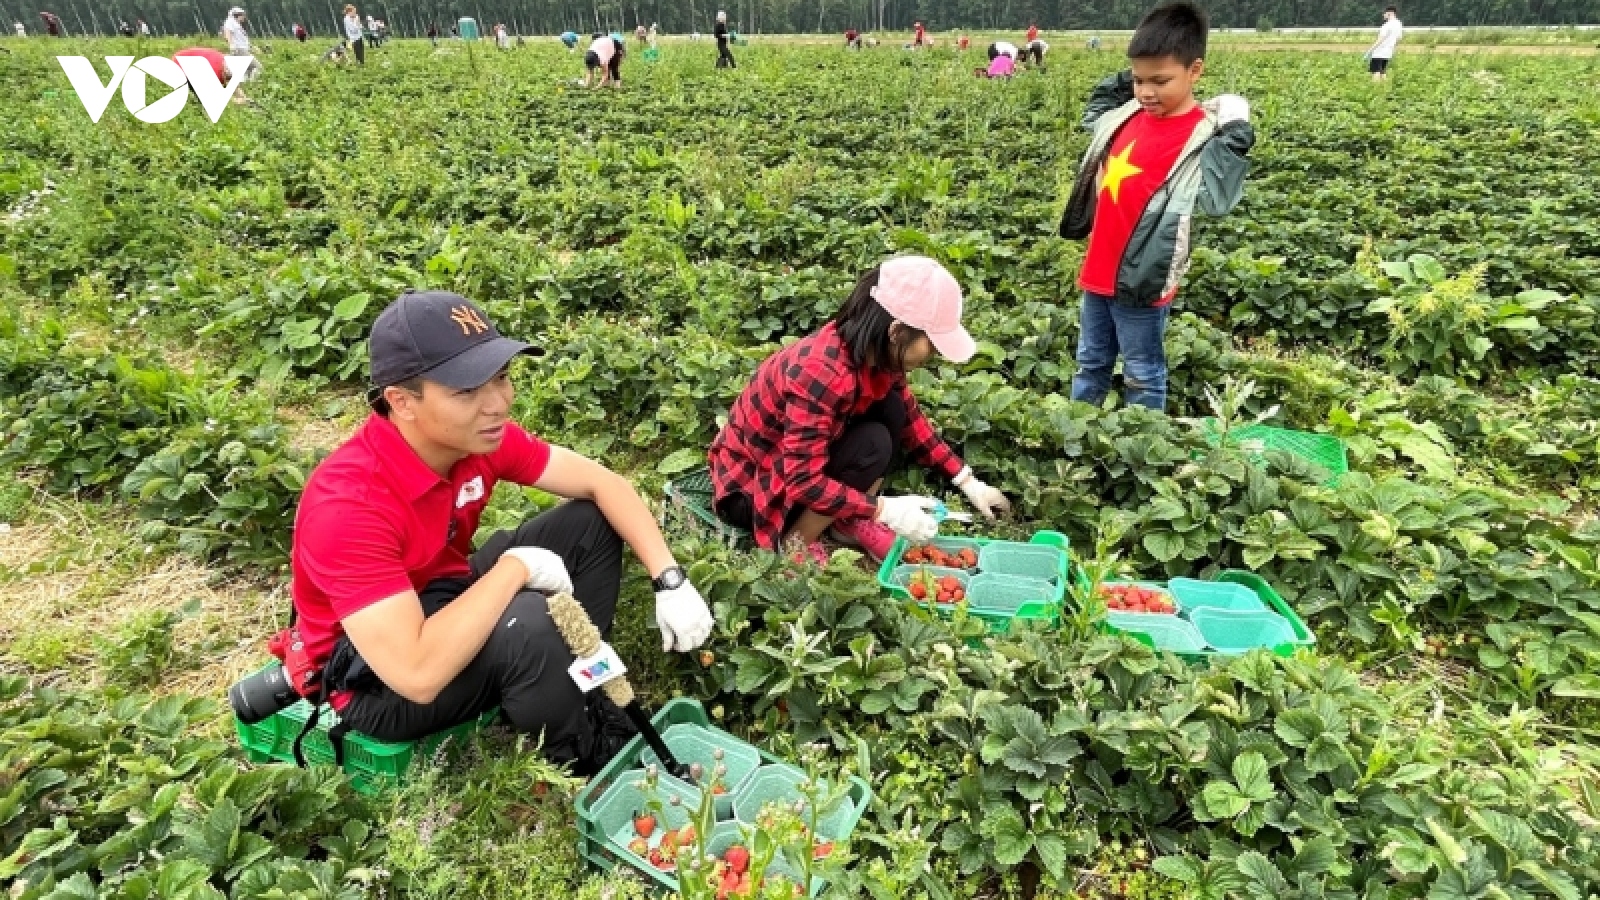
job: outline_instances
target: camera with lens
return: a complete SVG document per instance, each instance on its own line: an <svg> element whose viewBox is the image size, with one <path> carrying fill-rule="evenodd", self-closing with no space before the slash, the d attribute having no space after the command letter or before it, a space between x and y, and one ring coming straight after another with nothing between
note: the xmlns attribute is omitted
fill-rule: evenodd
<svg viewBox="0 0 1600 900"><path fill-rule="evenodd" d="M292 705L302 698L290 680L287 671L281 664L247 676L231 686L228 691L228 699L238 720L246 725L255 724Z"/></svg>
<svg viewBox="0 0 1600 900"><path fill-rule="evenodd" d="M322 699L322 670L311 659L296 628L282 630L268 641L268 649L282 663L245 677L228 689L229 702L238 720L247 725L260 722L305 697L314 704Z"/></svg>

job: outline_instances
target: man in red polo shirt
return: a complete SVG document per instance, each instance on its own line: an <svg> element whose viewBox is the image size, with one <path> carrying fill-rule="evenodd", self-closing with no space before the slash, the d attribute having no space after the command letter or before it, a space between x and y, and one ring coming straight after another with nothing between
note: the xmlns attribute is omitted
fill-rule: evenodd
<svg viewBox="0 0 1600 900"><path fill-rule="evenodd" d="M627 479L569 450L547 444L509 420L514 392L507 371L514 356L543 351L501 336L478 307L454 293L408 291L380 314L369 337L373 416L311 474L297 510L292 553L292 591L300 635L314 662L327 664L325 687L346 725L380 740L411 740L469 720L498 704L515 728L542 736L544 754L585 774L596 772L633 732L625 718L596 691L586 698L567 672L574 658L548 616L546 595L572 592L604 634L611 629L620 590L623 543L631 547L654 580L664 651L690 652L707 640L714 623L707 605L679 568L648 508ZM474 549L471 541L498 480L536 487L569 500Z"/></svg>

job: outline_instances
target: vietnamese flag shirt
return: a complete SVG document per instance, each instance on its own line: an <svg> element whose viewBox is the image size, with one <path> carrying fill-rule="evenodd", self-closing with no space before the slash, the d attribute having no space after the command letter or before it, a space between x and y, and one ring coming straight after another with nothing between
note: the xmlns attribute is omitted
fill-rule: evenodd
<svg viewBox="0 0 1600 900"><path fill-rule="evenodd" d="M1100 191L1096 204L1094 221L1079 279L1080 289L1109 298L1116 294L1117 275L1127 246L1148 202L1165 181L1195 129L1205 116L1198 104L1187 113L1163 119L1140 109L1126 122L1113 139L1100 174ZM1164 307L1174 298L1175 290L1155 304Z"/></svg>

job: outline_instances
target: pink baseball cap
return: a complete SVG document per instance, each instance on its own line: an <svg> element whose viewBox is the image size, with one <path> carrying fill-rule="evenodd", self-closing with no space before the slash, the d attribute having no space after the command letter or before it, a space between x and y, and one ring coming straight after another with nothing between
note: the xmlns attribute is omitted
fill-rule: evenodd
<svg viewBox="0 0 1600 900"><path fill-rule="evenodd" d="M976 352L976 342L961 324L962 292L957 280L937 261L924 256L903 256L891 259L880 266L878 283L871 293L874 299L899 321L925 332L939 353L953 363L966 363Z"/></svg>

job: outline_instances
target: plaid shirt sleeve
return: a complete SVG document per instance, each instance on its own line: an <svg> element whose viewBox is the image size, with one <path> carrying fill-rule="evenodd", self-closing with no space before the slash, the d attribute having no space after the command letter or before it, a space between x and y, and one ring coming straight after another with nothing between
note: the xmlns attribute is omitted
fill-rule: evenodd
<svg viewBox="0 0 1600 900"><path fill-rule="evenodd" d="M823 474L836 425L849 401L843 392L845 379L819 355L813 355L796 365L790 374L790 390L784 414L787 420L777 462L778 474L786 486L789 499L819 514L834 518L875 517L877 504L864 494Z"/></svg>
<svg viewBox="0 0 1600 900"><path fill-rule="evenodd" d="M901 445L912 460L930 469L942 472L948 478L954 478L964 467L963 461L937 433L920 408L903 378L897 382L894 389L898 391L903 401L907 416L906 427L901 436Z"/></svg>

